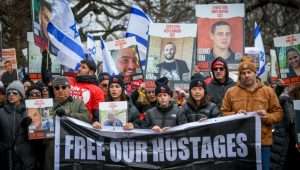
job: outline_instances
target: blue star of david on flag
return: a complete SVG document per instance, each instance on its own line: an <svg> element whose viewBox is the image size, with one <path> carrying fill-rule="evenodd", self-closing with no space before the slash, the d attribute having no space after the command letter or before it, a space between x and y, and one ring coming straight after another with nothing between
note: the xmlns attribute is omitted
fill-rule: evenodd
<svg viewBox="0 0 300 170"><path fill-rule="evenodd" d="M76 27L76 23L74 23L70 28L73 32L74 30L74 39L75 39L80 35L79 32Z"/></svg>

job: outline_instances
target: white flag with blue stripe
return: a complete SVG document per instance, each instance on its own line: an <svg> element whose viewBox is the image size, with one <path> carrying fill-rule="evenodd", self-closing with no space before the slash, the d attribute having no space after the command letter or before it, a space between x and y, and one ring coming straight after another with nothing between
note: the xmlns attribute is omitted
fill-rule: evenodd
<svg viewBox="0 0 300 170"><path fill-rule="evenodd" d="M101 36L100 39L100 44L102 56L103 66L103 72L106 72L110 74L111 75L118 75L119 73L119 72L111 55L110 51L108 49L106 44L102 38Z"/></svg>
<svg viewBox="0 0 300 170"><path fill-rule="evenodd" d="M96 44L93 36L89 33L87 35L87 50L89 54L93 59L95 62L95 64L97 60L96 55Z"/></svg>
<svg viewBox="0 0 300 170"><path fill-rule="evenodd" d="M143 67L146 65L146 57L148 45L148 36L149 24L152 23L153 23L149 16L138 6L136 5L132 5L131 10L131 14L127 28L126 37L130 37L134 36L136 39L138 45L138 49L140 58L141 64Z"/></svg>
<svg viewBox="0 0 300 170"><path fill-rule="evenodd" d="M59 50L57 56L59 62L63 65L69 67L67 68L76 69L80 63L84 56L84 50L81 41L77 25L70 7L68 0L55 0L52 6L53 12L53 16L48 24L47 30L51 43Z"/></svg>
<svg viewBox="0 0 300 170"><path fill-rule="evenodd" d="M259 25L258 26L256 22L255 21L254 37L254 45L259 51L259 69L257 73L257 76L261 76L265 71L265 64L266 66L265 57L265 52L262 38L261 33L261 31Z"/></svg>

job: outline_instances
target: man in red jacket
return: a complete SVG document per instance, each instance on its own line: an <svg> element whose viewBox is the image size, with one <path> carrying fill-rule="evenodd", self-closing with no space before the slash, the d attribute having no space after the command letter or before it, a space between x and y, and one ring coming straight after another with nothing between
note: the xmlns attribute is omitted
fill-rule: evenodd
<svg viewBox="0 0 300 170"><path fill-rule="evenodd" d="M81 61L79 70L76 77L69 77L69 81L71 88L71 96L76 99L80 99L83 100L89 112L89 118L92 122L96 121L98 117L99 103L104 101L104 93L97 85L97 79L95 75L96 70L96 66L95 62L91 59L88 59L88 58Z"/></svg>

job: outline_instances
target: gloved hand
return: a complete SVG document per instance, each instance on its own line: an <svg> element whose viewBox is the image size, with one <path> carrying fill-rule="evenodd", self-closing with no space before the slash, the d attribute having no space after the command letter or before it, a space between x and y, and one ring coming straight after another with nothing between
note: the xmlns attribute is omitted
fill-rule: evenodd
<svg viewBox="0 0 300 170"><path fill-rule="evenodd" d="M60 117L65 115L66 113L64 109L60 108L56 110L56 115L60 116Z"/></svg>
<svg viewBox="0 0 300 170"><path fill-rule="evenodd" d="M21 122L21 126L24 128L28 128L28 126L32 123L32 119L31 118L27 116L28 117L23 118L23 120Z"/></svg>

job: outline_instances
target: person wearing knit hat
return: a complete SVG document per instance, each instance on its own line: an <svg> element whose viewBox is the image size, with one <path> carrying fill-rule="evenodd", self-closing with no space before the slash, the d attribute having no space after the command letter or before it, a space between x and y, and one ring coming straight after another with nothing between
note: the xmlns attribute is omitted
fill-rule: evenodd
<svg viewBox="0 0 300 170"><path fill-rule="evenodd" d="M157 80L156 79L156 84L155 93L157 97L157 105L154 107L148 110L145 115L146 115L145 119L148 127L157 132L161 132L165 131L168 127L171 127L186 123L186 119L182 112L175 103L171 101L172 96L172 92L170 88L168 86L168 78L164 77Z"/></svg>
<svg viewBox="0 0 300 170"><path fill-rule="evenodd" d="M239 65L239 82L234 86L228 89L223 99L221 110L225 115L230 115L239 113L254 112L261 118L261 142L262 146L261 153L262 163L263 169L270 169L270 163L271 147L273 143L272 130L272 125L279 123L282 119L283 115L283 111L280 104L276 94L272 88L264 85L257 79L256 74L256 68L254 62L245 57Z"/></svg>
<svg viewBox="0 0 300 170"><path fill-rule="evenodd" d="M8 92L15 90L17 91L22 98L23 99L27 98L26 97L25 94L25 90L23 85L21 81L16 80L14 81L8 85L8 88L7 86L6 90L7 95L9 95Z"/></svg>
<svg viewBox="0 0 300 170"><path fill-rule="evenodd" d="M0 126L1 124L0 133L1 153L0 157L1 161L1 169L39 169L33 166L36 164L36 156L34 151L34 147L28 139L27 132L28 134L28 127L31 123L31 118L27 116L24 99L25 99L25 92L23 84L19 81L14 81L8 85L6 93L7 97L7 102L0 110Z"/></svg>
<svg viewBox="0 0 300 170"><path fill-rule="evenodd" d="M213 78L210 83L207 84L207 93L210 97L212 102L214 102L219 108L221 107L223 98L227 90L231 87L235 85L235 83L232 78L229 77L229 70L227 64L227 62L221 57L217 57L211 64L211 70L213 77Z"/></svg>
<svg viewBox="0 0 300 170"><path fill-rule="evenodd" d="M188 122L192 122L197 121L204 119L213 118L221 115L221 113L218 108L216 104L210 101L208 97L206 88L206 84L203 79L199 78L200 77L196 77L190 81L189 92L190 94L185 105L183 107L183 112Z"/></svg>
<svg viewBox="0 0 300 170"><path fill-rule="evenodd" d="M127 97L125 93L125 86L123 81L123 77L120 75L112 75L109 81L108 90L108 95L106 101L122 101L127 100Z"/></svg>

